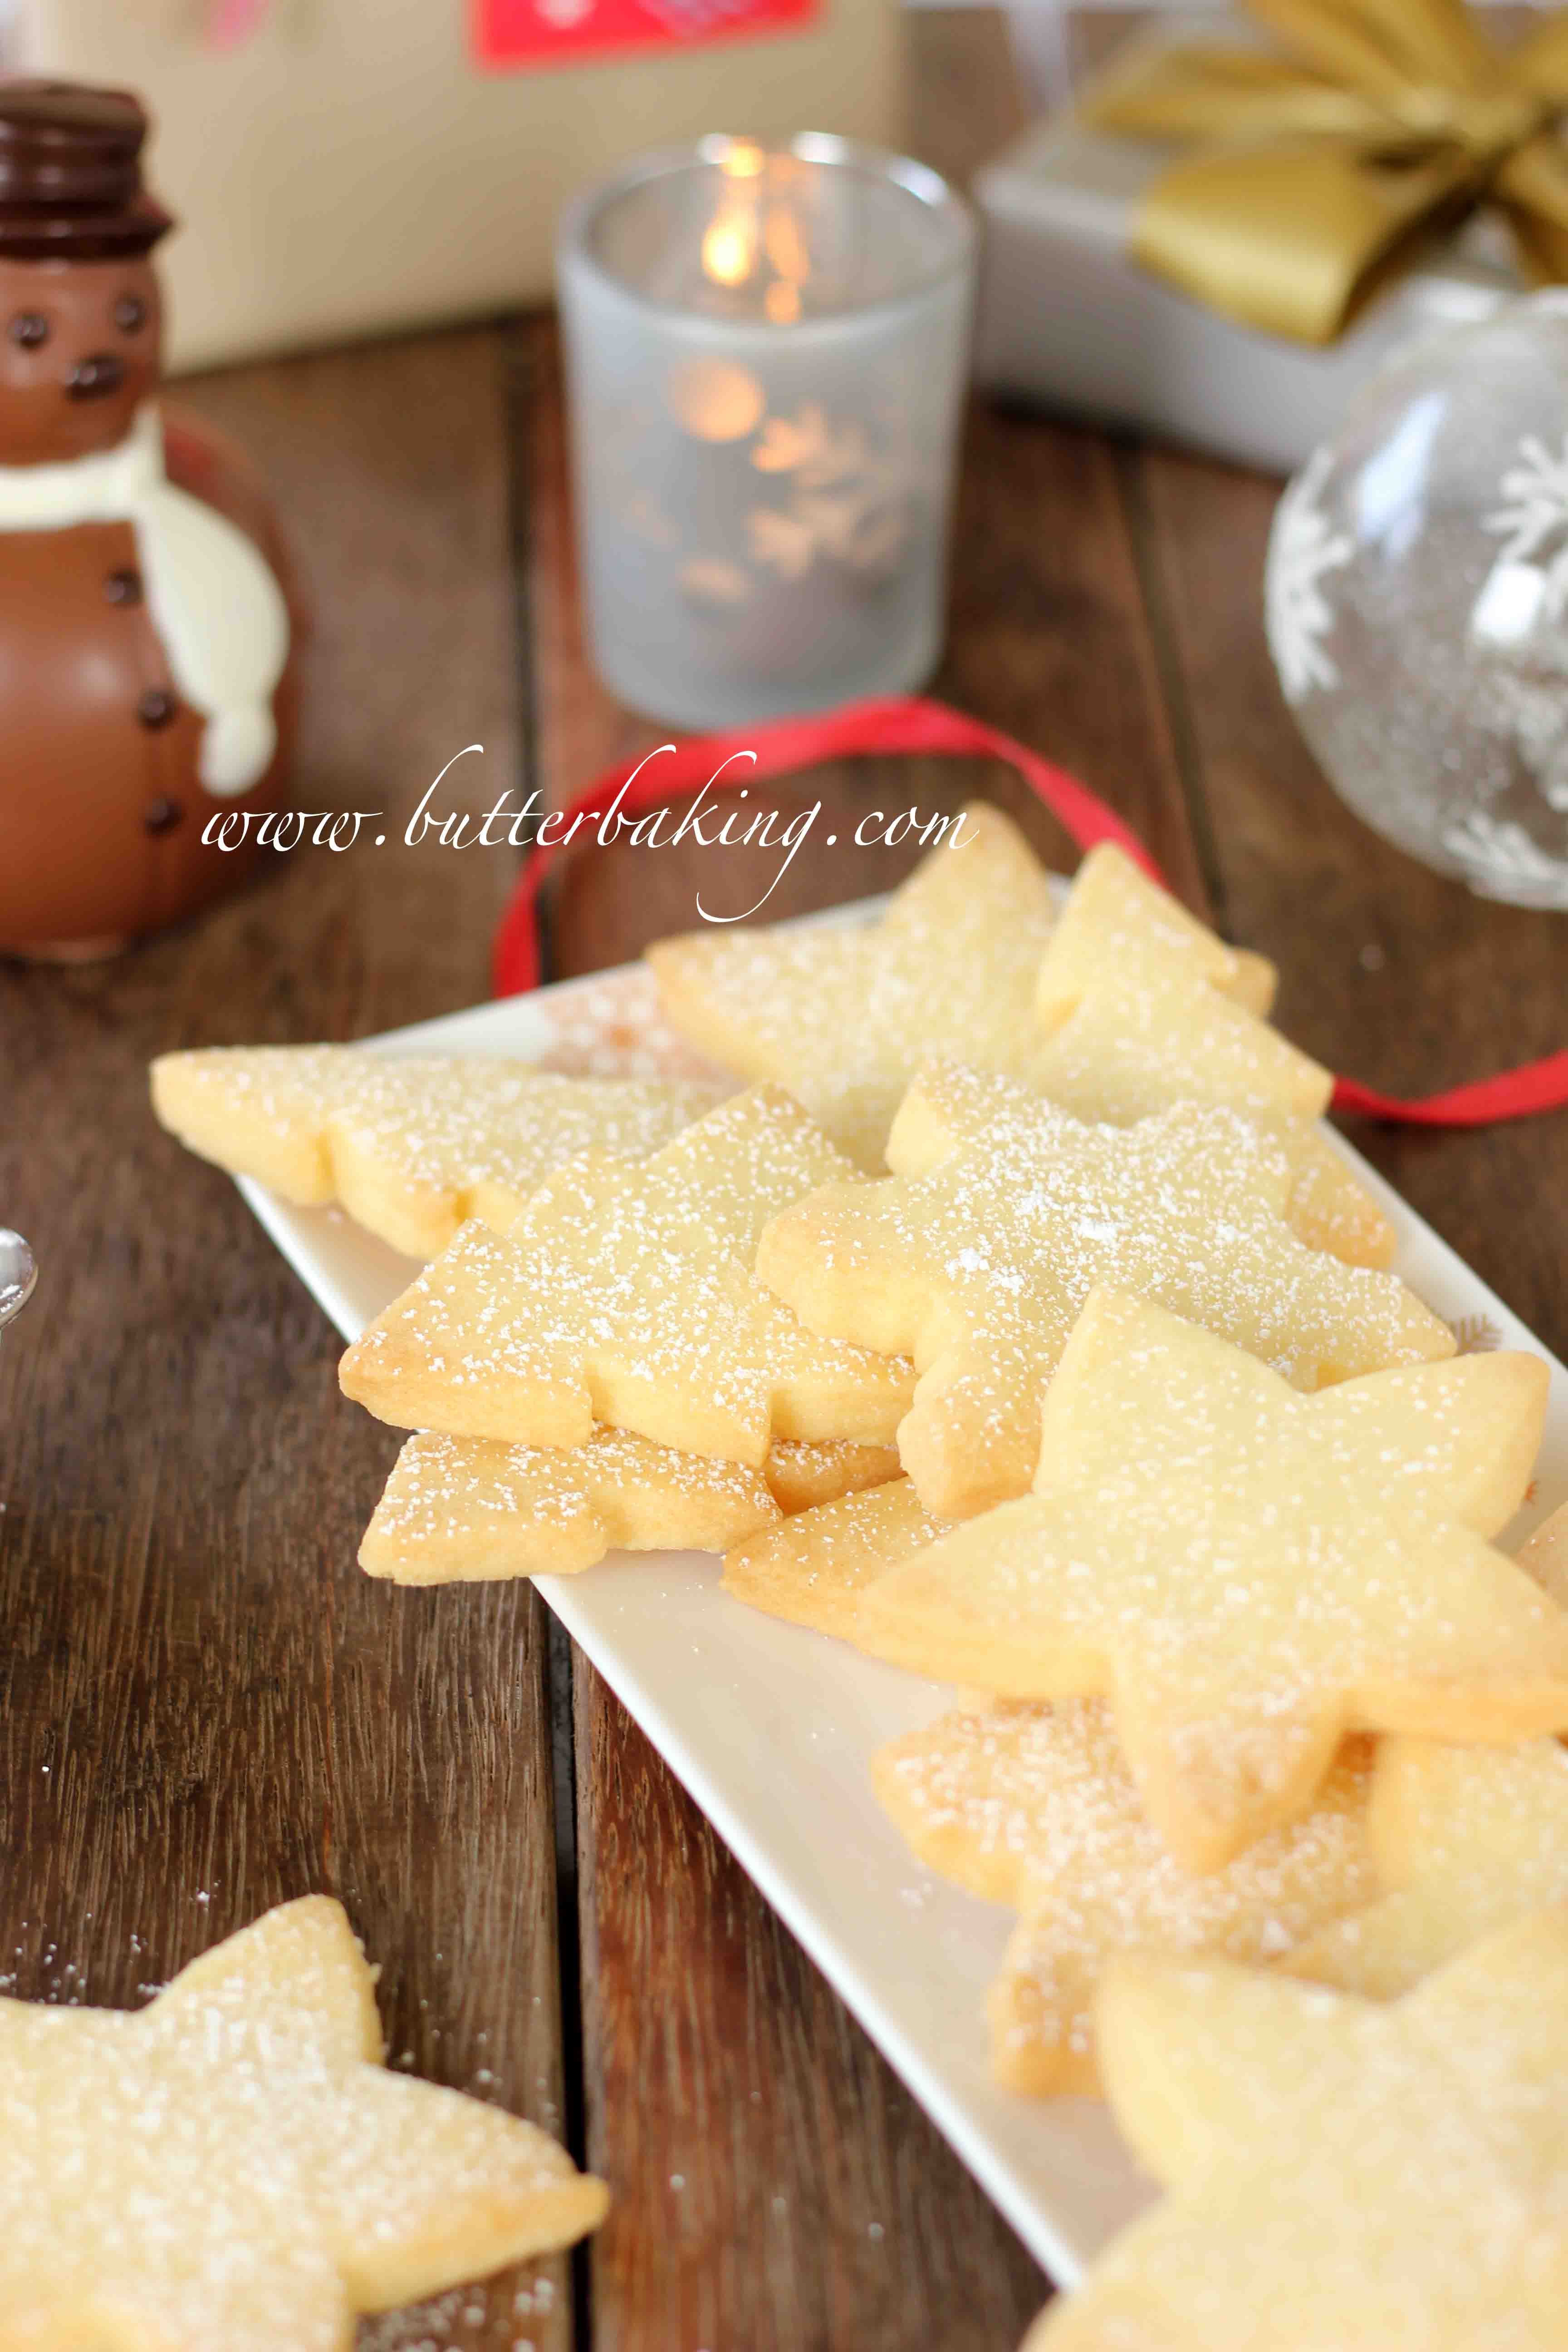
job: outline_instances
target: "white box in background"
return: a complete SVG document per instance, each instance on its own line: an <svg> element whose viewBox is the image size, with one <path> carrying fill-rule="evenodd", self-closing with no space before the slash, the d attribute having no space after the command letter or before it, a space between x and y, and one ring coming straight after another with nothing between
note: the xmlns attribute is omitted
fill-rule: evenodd
<svg viewBox="0 0 1568 2352"><path fill-rule="evenodd" d="M977 335L977 374L986 387L1065 413L1152 432L1273 470L1291 470L1337 424L1354 391L1411 335L1481 318L1521 288L1505 232L1482 215L1398 280L1331 347L1315 349L1235 324L1141 268L1129 250L1135 206L1164 160L1159 147L1096 133L1067 111L1038 124L975 177L973 190L985 224ZM1161 45L1194 37L1246 43L1249 35L1232 20L1207 20L1146 36Z"/></svg>
<svg viewBox="0 0 1568 2352"><path fill-rule="evenodd" d="M6 30L6 61L16 68L128 87L142 95L154 121L146 160L147 182L181 224L158 254L172 311L171 364L184 369L500 310L548 296L556 217L568 195L638 149L728 130L771 139L814 128L896 146L900 139L900 28L894 0L826 0L810 25L762 30L753 37L669 46L532 70L483 71L472 54L466 0L300 0L269 8L247 39L223 49L201 46L180 23L184 12L113 0L21 0Z"/></svg>

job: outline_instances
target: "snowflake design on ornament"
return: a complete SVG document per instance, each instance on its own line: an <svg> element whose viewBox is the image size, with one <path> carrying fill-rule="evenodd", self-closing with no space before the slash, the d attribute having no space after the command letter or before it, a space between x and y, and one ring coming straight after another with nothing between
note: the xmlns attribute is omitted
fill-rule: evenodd
<svg viewBox="0 0 1568 2352"><path fill-rule="evenodd" d="M1477 883L1505 888L1524 885L1549 889L1556 898L1568 889L1568 868L1549 856L1516 821L1499 819L1484 812L1472 812L1445 828L1441 845L1462 864Z"/></svg>
<svg viewBox="0 0 1568 2352"><path fill-rule="evenodd" d="M1564 438L1562 454L1554 457L1541 438L1531 435L1520 442L1518 462L1502 476L1499 491L1503 503L1483 521L1483 529L1504 536L1498 566L1530 566L1542 582L1541 602L1548 619L1558 620L1568 607L1568 435ZM1553 539L1561 541L1544 565L1538 560Z"/></svg>
<svg viewBox="0 0 1568 2352"><path fill-rule="evenodd" d="M1333 461L1331 450L1319 449L1280 499L1270 535L1265 574L1265 616L1268 639L1287 700L1294 706L1314 688L1330 689L1339 683L1340 670L1323 643L1333 627L1334 614L1321 583L1328 573L1349 563L1355 550L1349 535L1332 532L1320 500Z"/></svg>

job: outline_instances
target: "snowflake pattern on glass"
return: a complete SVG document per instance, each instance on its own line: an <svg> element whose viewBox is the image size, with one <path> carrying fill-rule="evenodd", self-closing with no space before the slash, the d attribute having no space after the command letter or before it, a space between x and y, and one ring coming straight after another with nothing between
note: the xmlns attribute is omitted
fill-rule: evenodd
<svg viewBox="0 0 1568 2352"><path fill-rule="evenodd" d="M1296 704L1313 689L1331 689L1339 681L1339 668L1325 645L1335 617L1322 584L1327 574L1348 564L1354 551L1350 536L1332 531L1320 502L1333 459L1331 449L1319 449L1282 495L1271 530L1266 569L1265 600L1268 639L1288 702Z"/></svg>

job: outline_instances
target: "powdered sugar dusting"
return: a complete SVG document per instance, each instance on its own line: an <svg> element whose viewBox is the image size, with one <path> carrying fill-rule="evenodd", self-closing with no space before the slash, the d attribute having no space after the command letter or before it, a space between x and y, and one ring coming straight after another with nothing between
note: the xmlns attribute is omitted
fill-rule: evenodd
<svg viewBox="0 0 1568 2352"><path fill-rule="evenodd" d="M1277 1958L1326 1921L1367 1900L1374 1885L1363 1830L1370 1759L1358 1748L1337 1766L1304 1820L1270 1834L1221 1871L1196 1877L1173 1859L1148 1822L1107 1706L1093 1700L1055 1706L1017 1703L955 1713L882 1750L874 1766L879 1793L918 1854L974 1892L1012 1904L1028 1915L1013 1940L991 2011L1005 2077L1016 2078L1066 2049L1088 2051L1091 1993L1107 1958L1127 1950L1215 1951L1254 1962Z"/></svg>
<svg viewBox="0 0 1568 2352"><path fill-rule="evenodd" d="M901 1450L929 1508L954 1516L1024 1489L1035 1465L1040 1400L1078 1312L1096 1283L1151 1298L1246 1348L1304 1390L1373 1369L1452 1353L1453 1337L1394 1276L1346 1265L1300 1243L1283 1219L1291 1175L1285 1152L1268 1128L1228 1108L1182 1106L1124 1129L1082 1123L1005 1078L944 1065L923 1072L900 1111L889 1148L898 1176L802 1204L763 1235L758 1270L813 1328L838 1338L908 1349L922 1377Z"/></svg>
<svg viewBox="0 0 1568 2352"><path fill-rule="evenodd" d="M504 1241L472 1226L376 1321L343 1360L344 1387L388 1418L399 1418L399 1389L410 1366L421 1381L414 1424L538 1443L576 1443L593 1417L668 1444L761 1465L773 1437L889 1442L910 1390L908 1368L866 1350L811 1336L751 1272L758 1232L773 1211L847 1170L845 1161L784 1092L763 1087L720 1107L644 1164L599 1158L573 1163L540 1190ZM566 1430L560 1416L576 1413L583 1425Z"/></svg>
<svg viewBox="0 0 1568 2352"><path fill-rule="evenodd" d="M731 1091L735 1082L729 1073L688 1043L664 1015L652 970L637 964L555 985L538 1001L549 1022L553 1042L533 1066L574 1076L690 1083Z"/></svg>

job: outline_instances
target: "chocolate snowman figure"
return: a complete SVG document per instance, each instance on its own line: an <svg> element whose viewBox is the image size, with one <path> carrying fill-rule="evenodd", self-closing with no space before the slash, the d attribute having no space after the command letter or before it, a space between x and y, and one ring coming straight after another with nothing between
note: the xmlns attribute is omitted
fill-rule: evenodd
<svg viewBox="0 0 1568 2352"><path fill-rule="evenodd" d="M129 93L25 79L0 84L0 952L88 957L187 914L239 880L247 858L201 840L209 817L225 807L270 808L291 750L295 699L292 627L268 504L241 458L205 429L164 420L158 405L162 304L150 252L173 222L142 188L139 161L147 119Z"/></svg>

